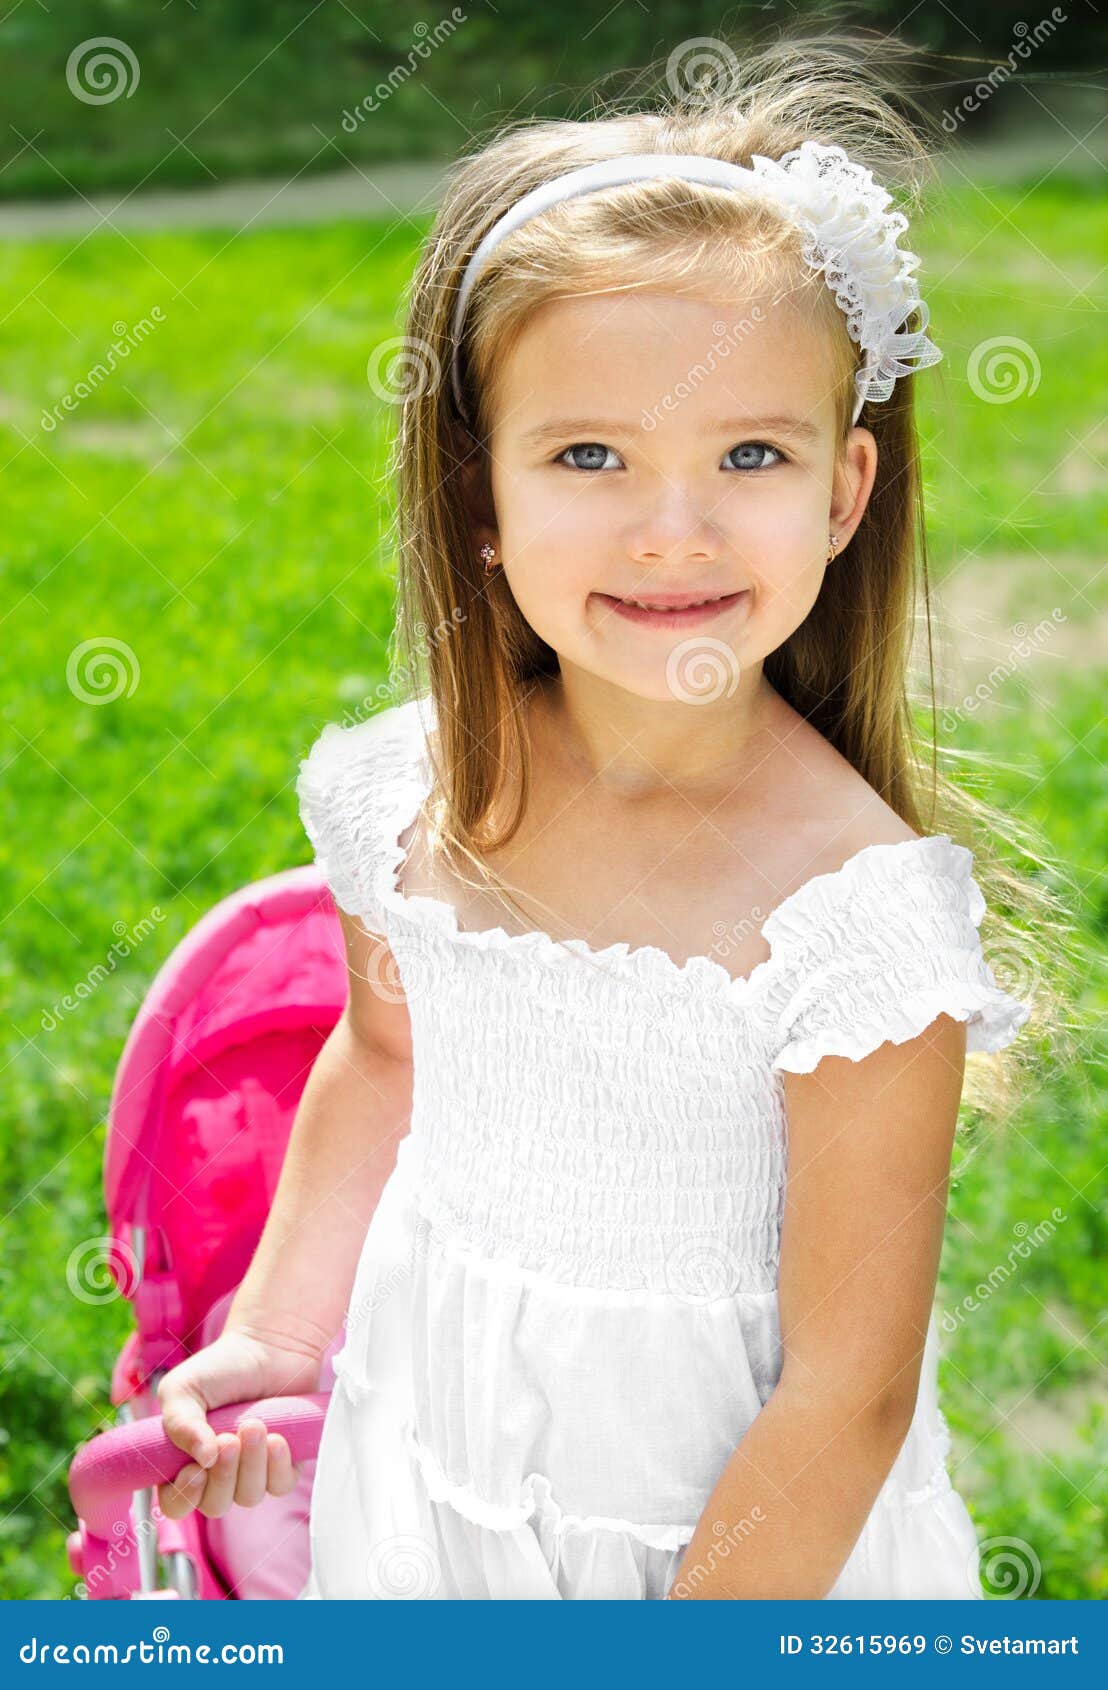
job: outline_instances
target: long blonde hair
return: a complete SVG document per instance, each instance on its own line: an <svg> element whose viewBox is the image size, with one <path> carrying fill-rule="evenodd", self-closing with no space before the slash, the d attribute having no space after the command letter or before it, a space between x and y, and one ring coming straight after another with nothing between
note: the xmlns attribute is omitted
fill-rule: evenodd
<svg viewBox="0 0 1108 1690"><path fill-rule="evenodd" d="M660 93L585 121L513 121L457 163L410 285L405 340L421 378L405 394L392 465L397 487L398 610L393 653L412 697L430 691L436 709L432 835L510 903L507 888L479 856L511 841L525 813L531 778L530 750L520 711L528 690L558 672L558 656L523 619L501 570L490 580L477 556L462 470L475 465L488 501L488 443L499 366L532 313L547 300L590 293L701 286L706 273L755 293L782 287L825 326L836 361L839 446L846 444L860 352L824 279L804 264L796 231L780 215L746 196L685 182L642 182L560 203L504 239L471 295L461 351L470 432L457 420L450 387L451 315L464 267L486 231L522 195L560 172L626 153L693 153L748 165L754 152L777 159L808 137L843 146L848 156L869 166L911 217L930 173L925 116L873 61L868 46L847 35L792 38L743 57L735 85L716 97ZM985 1113L1006 1112L1015 1100L1014 1080L1046 1038L1061 1047L1075 971L1065 976L1063 939L1075 935L1068 907L1048 883L1019 873L997 849L1000 842L1044 862L1043 841L939 770L929 588L912 375L899 379L888 402L866 405L859 419L878 442L878 473L865 514L807 618L763 664L767 680L917 833L946 832L975 851L975 872L987 902L981 941L1000 984L1033 1001L1033 1016L1010 1051L968 1059L965 1102ZM926 639L931 725L926 743L916 729L908 687L918 600ZM514 811L496 825L508 768L521 772Z"/></svg>

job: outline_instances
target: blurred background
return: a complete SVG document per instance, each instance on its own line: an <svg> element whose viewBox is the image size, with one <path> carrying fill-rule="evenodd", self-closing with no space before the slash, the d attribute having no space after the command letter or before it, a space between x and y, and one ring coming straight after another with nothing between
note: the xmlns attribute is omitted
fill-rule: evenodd
<svg viewBox="0 0 1108 1690"><path fill-rule="evenodd" d="M132 1316L106 1271L90 1272L106 1232L100 1178L111 1079L135 1011L164 957L215 901L246 883L310 857L294 803L296 766L324 722L387 697L394 575L386 462L398 414L384 372L407 284L449 160L513 117L587 116L696 38L761 46L783 28L864 30L912 48L907 82L950 139L912 239L944 362L920 384L940 730L979 792L1041 828L1051 847L1044 874L1073 901L1085 940L1102 955L1108 912L1105 542L1108 47L1102 13L1087 3L1037 11L985 3L822 6L507 0L426 11L364 0L138 4L130 0L17 0L0 20L0 201L4 795L0 949L5 1055L0 1121L6 1224L0 1339L0 1589L5 1597L69 1597L67 1470L77 1444L110 1422L109 1373ZM991 1558L991 1596L1040 1599L1108 1596L1104 1406L1106 1286L1104 1046L1083 1031L1077 1061L1048 1074L1008 1128L957 1150L940 1281L943 1404L955 1437L949 1467ZM1105 977L1092 971L1075 1011L1086 1027L1104 1013ZM1012 959L1008 988L1033 988Z"/></svg>

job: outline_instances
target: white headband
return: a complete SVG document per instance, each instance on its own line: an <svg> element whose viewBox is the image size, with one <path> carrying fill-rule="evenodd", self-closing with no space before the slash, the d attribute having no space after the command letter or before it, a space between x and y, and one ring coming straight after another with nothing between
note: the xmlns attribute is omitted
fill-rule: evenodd
<svg viewBox="0 0 1108 1690"><path fill-rule="evenodd" d="M804 260L824 277L847 317L850 337L865 350L865 362L855 375L857 397L851 422L856 423L865 400L884 402L891 394L897 378L937 363L944 354L925 335L930 310L920 298L913 271L920 259L897 245L898 236L909 228L906 216L889 208L892 199L867 168L848 159L842 147L807 140L777 161L755 154L750 168L708 156L680 154L640 154L623 156L578 168L540 185L507 210L485 235L467 265L458 293L453 322L452 386L459 414L466 419L459 372L459 349L468 299L494 248L509 234L556 203L611 186L652 178L680 178L720 187L755 189L782 208L805 234ZM897 332L914 309L919 309L919 330Z"/></svg>

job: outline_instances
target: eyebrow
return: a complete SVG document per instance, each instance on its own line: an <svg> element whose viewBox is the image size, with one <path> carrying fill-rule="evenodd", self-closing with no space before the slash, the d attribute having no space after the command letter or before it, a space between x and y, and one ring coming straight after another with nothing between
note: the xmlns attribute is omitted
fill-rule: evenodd
<svg viewBox="0 0 1108 1690"><path fill-rule="evenodd" d="M813 443L821 439L823 432L809 421L792 415L780 414L767 416L728 418L701 430L702 436L762 430L791 435L797 439ZM640 431L635 424L619 421L605 421L592 418L568 418L548 421L527 431L520 437L525 444L533 444L571 434L592 439L597 435L630 437Z"/></svg>

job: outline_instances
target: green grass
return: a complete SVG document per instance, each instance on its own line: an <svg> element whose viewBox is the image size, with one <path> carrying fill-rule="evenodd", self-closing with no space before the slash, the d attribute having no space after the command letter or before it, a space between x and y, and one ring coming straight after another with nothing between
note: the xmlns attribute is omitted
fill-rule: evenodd
<svg viewBox="0 0 1108 1690"><path fill-rule="evenodd" d="M7 1597L69 1594L63 1541L71 1520L64 1480L74 1447L103 1423L110 1367L130 1324L126 1304L85 1305L67 1291L66 1263L76 1244L104 1233L99 1176L112 1074L134 1012L162 959L214 902L243 883L309 857L292 793L297 763L320 727L385 680L393 578L384 460L394 415L373 397L364 375L372 348L401 329L397 311L425 222L203 236L168 233L3 248L4 478L6 821L0 840L5 916L0 973L7 1008L3 1170L8 1214L0 1410L0 1578ZM1108 355L1070 278L1091 279L1108 255L1095 200L1046 188L1017 207L1018 192L964 190L918 231L935 335L947 353L939 381L920 381L934 568L941 577L964 555L1033 558L1044 583L1029 623L1093 579L1102 557L1106 494L1094 475L1059 471L1074 442L1095 437ZM1106 1595L1105 1481L1090 1437L1084 1456L1028 1453L1002 1418L1029 1389L1059 1405L1096 1371L1093 1355L1064 1336L1093 1333L1105 1307L1105 1229L1096 1212L1104 1139L1103 1052L1092 1048L1080 1072L1054 1075L1006 1133L992 1136L956 1171L939 1300L953 1306L1008 1251L1018 1222L1034 1225L1057 1203L1070 1218L944 1346L943 1402L955 1434L954 1473L984 1537L1019 1536L1042 1565L1037 1598ZM1090 942L1103 944L1107 910L1096 880L1105 857L1103 665L1058 666L1008 683L1000 707L959 728L957 743L993 757L988 795L1038 821L1085 896L1079 910ZM1013 405L981 404L965 381L971 348L996 335L1016 335L1035 349L1042 369L1037 392ZM104 635L127 643L138 666L135 692L108 705L80 703L67 683L66 662L79 642ZM38 421L109 349L117 323L133 324L157 306L165 317L124 365L49 434ZM45 1033L41 1018L110 954L115 937L158 910L154 931L79 1005ZM1103 986L1091 981L1083 1011L1103 1006Z"/></svg>

